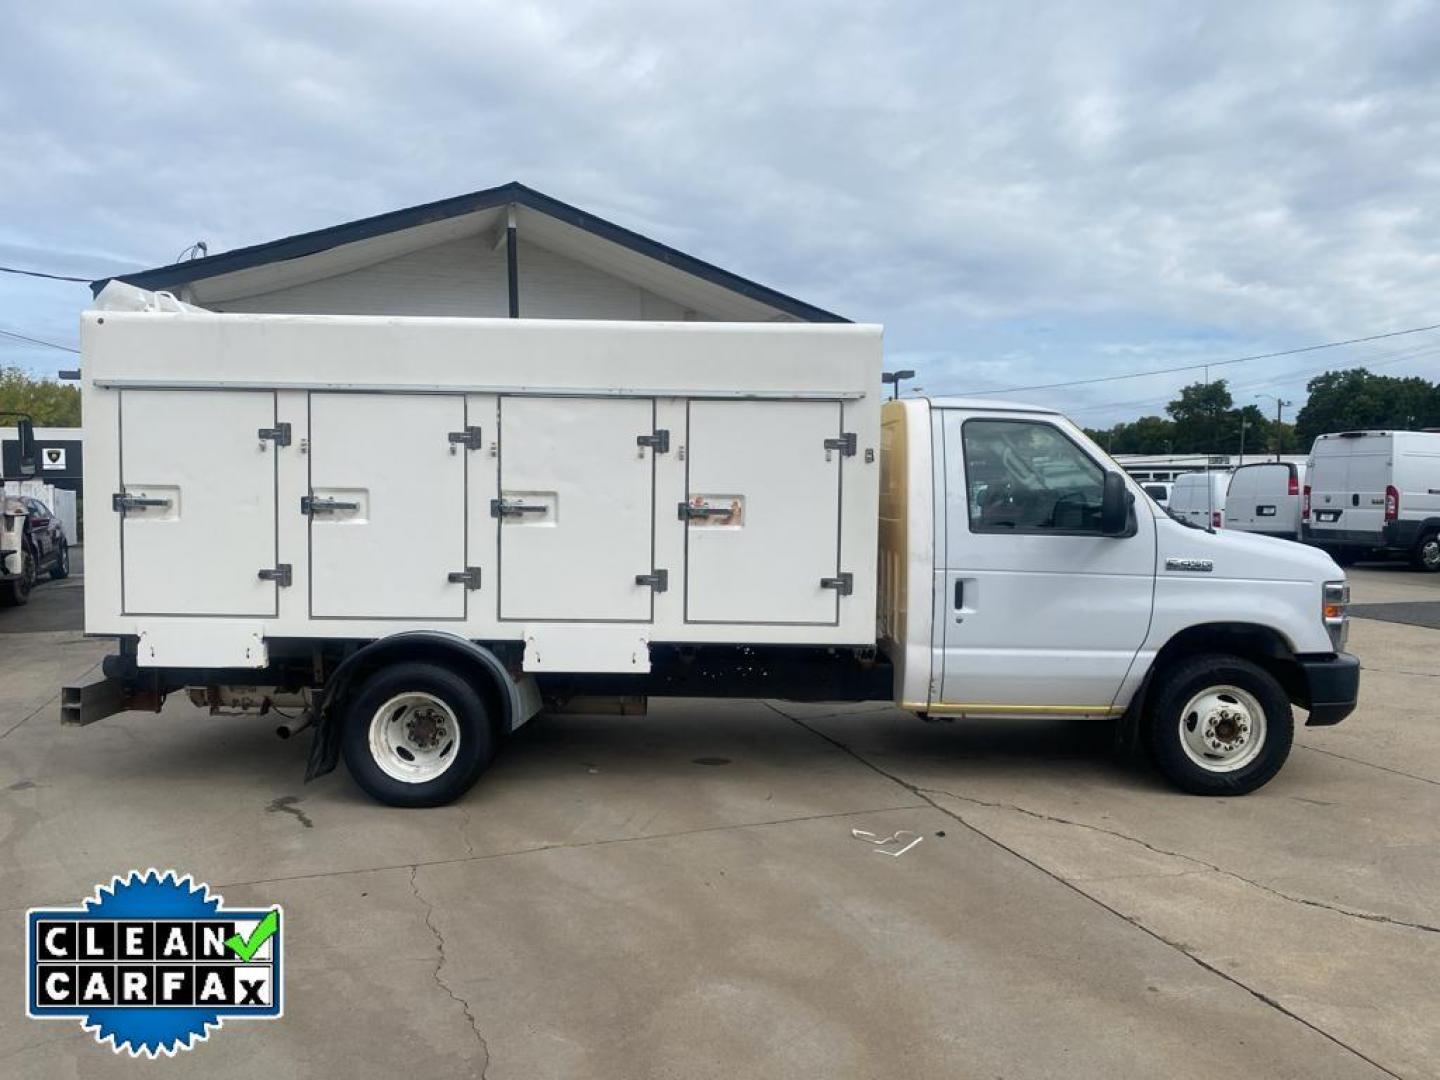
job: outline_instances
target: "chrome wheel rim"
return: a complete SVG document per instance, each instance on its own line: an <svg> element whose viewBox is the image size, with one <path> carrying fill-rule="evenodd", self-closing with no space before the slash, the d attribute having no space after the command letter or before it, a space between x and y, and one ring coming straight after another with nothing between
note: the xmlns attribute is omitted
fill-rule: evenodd
<svg viewBox="0 0 1440 1080"><path fill-rule="evenodd" d="M1430 537L1421 547L1421 560L1424 567L1431 570L1440 569L1440 537Z"/></svg>
<svg viewBox="0 0 1440 1080"><path fill-rule="evenodd" d="M68 545L61 548L59 564L62 574L68 574L70 561L68 551Z"/></svg>
<svg viewBox="0 0 1440 1080"><path fill-rule="evenodd" d="M460 726L454 711L440 698L425 692L406 692L389 699L376 710L370 723L368 737L370 753L377 766L390 778L406 783L419 784L433 780L444 774L456 759L460 743Z"/></svg>
<svg viewBox="0 0 1440 1080"><path fill-rule="evenodd" d="M1193 696L1181 712L1179 723L1180 743L1187 757L1202 769L1217 773L1233 772L1252 763L1263 750L1267 731L1265 711L1252 693L1234 686L1222 685L1208 688Z"/></svg>

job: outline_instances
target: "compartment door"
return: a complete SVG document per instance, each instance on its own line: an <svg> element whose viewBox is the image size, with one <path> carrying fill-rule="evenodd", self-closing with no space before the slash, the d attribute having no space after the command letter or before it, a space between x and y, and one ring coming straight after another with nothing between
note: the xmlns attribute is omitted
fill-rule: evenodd
<svg viewBox="0 0 1440 1080"><path fill-rule="evenodd" d="M314 393L310 397L310 550L311 612L313 617L436 620L464 619L468 595L464 582L451 582L448 575L465 570L468 451L448 437L466 429L466 407L463 395Z"/></svg>
<svg viewBox="0 0 1440 1080"><path fill-rule="evenodd" d="M275 426L275 395L268 391L125 391L120 395L120 467L125 506L120 530L123 608L126 614L274 616L277 610L276 583L258 578L260 570L276 567L276 448L259 437L259 430Z"/></svg>
<svg viewBox="0 0 1440 1080"><path fill-rule="evenodd" d="M841 435L842 409L838 402L748 401L693 401L688 408L685 590L687 623L837 624L839 593L821 581L839 572L840 498L844 453L824 443Z"/></svg>
<svg viewBox="0 0 1440 1080"><path fill-rule="evenodd" d="M654 431L654 402L650 399L503 397L500 401L500 501L491 509L497 518L500 565L500 617L506 620L651 621L653 590L635 580L653 569L654 463L651 451L635 440Z"/></svg>

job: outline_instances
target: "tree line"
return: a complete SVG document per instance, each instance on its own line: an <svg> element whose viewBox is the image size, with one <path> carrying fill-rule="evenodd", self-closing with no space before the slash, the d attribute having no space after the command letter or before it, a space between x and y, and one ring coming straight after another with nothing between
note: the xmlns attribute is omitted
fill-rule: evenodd
<svg viewBox="0 0 1440 1080"><path fill-rule="evenodd" d="M1165 416L1149 415L1105 429L1085 429L1089 436L1113 454L1221 454L1306 453L1318 434L1361 429L1407 429L1440 428L1440 385L1418 377L1380 377L1361 367L1323 373L1307 382L1307 399L1292 423L1279 423L1256 403L1237 407L1225 380L1187 385L1166 407Z"/></svg>
<svg viewBox="0 0 1440 1080"><path fill-rule="evenodd" d="M79 427L81 423L81 392L78 386L63 384L52 379L34 377L20 367L11 366L0 368L0 412L15 412L29 414L36 426L51 427ZM14 417L0 417L0 426L13 426Z"/></svg>

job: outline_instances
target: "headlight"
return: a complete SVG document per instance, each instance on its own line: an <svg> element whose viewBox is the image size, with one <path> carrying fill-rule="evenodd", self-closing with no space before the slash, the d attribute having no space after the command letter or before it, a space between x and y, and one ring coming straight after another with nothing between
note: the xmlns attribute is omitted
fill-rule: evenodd
<svg viewBox="0 0 1440 1080"><path fill-rule="evenodd" d="M1343 651L1348 637L1350 592L1348 581L1325 582L1322 589L1322 618L1336 652Z"/></svg>

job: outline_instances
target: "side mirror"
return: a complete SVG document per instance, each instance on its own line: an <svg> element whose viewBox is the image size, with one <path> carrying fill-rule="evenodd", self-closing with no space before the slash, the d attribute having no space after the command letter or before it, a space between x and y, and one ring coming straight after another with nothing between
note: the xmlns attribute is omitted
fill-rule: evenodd
<svg viewBox="0 0 1440 1080"><path fill-rule="evenodd" d="M1101 533L1107 536L1121 536L1127 531L1130 511L1134 499L1130 493L1121 474L1107 471L1104 477L1101 510Z"/></svg>
<svg viewBox="0 0 1440 1080"><path fill-rule="evenodd" d="M22 418L17 421L18 461L18 470L21 476L35 476L37 465L37 453L33 422L30 418Z"/></svg>

